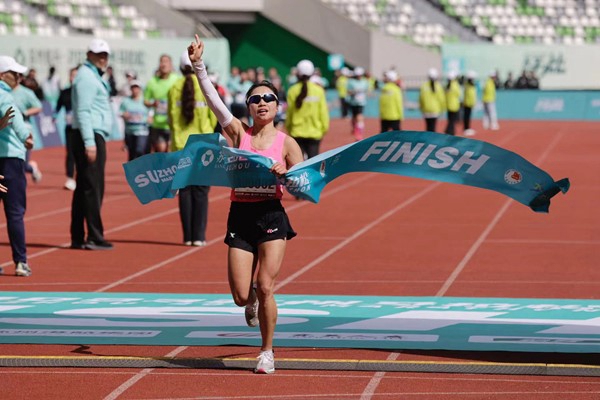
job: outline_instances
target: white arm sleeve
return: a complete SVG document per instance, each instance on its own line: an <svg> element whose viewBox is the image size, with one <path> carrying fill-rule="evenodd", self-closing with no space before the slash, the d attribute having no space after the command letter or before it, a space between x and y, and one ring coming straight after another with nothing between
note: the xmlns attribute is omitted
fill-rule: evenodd
<svg viewBox="0 0 600 400"><path fill-rule="evenodd" d="M202 60L192 64L199 82L200 87L207 101L209 107L216 116L223 129L232 123L234 117L221 99L212 83L209 79L205 65Z"/></svg>

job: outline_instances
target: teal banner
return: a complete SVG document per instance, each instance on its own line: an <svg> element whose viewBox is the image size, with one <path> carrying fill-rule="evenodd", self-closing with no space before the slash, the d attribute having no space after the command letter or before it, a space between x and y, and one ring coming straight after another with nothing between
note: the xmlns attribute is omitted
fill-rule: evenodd
<svg viewBox="0 0 600 400"><path fill-rule="evenodd" d="M192 185L236 187L250 187L271 186L279 183L284 184L289 194L317 203L325 185L342 175L354 172L378 172L467 185L496 191L512 198L538 212L547 212L550 204L550 198L560 192L566 193L569 188L569 180L565 179L555 182L551 176L515 153L482 141L429 132L403 131L395 131L384 133L328 151L292 167L280 183L269 170L273 163L271 159L246 151L228 147L225 139L218 134L192 135L182 151L170 153L145 155L124 165L127 181L139 200L144 204L157 199L174 197L176 190Z"/></svg>
<svg viewBox="0 0 600 400"><path fill-rule="evenodd" d="M501 351L600 353L600 300L473 298L276 295L279 313L274 345L291 347ZM246 327L244 309L236 306L229 295L218 294L75 293L30 292L2 292L0 296L0 343L65 344L202 345L260 345L259 329Z"/></svg>

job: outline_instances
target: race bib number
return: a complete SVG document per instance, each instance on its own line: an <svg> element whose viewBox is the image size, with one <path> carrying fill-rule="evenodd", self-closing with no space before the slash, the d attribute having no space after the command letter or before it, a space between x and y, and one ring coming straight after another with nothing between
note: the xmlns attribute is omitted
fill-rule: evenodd
<svg viewBox="0 0 600 400"><path fill-rule="evenodd" d="M156 111L154 112L158 115L167 115L167 101L165 100L159 100L156 106Z"/></svg>
<svg viewBox="0 0 600 400"><path fill-rule="evenodd" d="M277 190L276 185L266 185L264 186L256 186L239 188L235 188L234 191L236 197L242 199L257 199L255 198L267 199L276 198Z"/></svg>

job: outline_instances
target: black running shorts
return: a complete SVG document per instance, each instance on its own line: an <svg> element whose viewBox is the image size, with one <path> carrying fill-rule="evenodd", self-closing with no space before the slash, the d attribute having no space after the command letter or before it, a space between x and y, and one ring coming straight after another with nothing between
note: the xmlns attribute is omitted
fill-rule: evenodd
<svg viewBox="0 0 600 400"><path fill-rule="evenodd" d="M230 210L227 223L227 232L224 241L228 246L248 251L257 254L258 252L258 245L268 241L280 239L289 240L296 236L297 234L292 227L285 211L279 200L268 200L270 201L250 202L231 202Z"/></svg>

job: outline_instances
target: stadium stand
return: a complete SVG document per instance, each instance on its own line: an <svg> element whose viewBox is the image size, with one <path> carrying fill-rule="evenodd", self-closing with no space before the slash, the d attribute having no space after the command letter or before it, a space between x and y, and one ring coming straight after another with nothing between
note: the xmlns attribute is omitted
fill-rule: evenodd
<svg viewBox="0 0 600 400"><path fill-rule="evenodd" d="M371 28L383 30L390 35L397 36L419 45L431 47L440 46L443 42L462 41L476 41L476 39L467 39L465 31L473 31L481 40L492 41L496 44L570 44L600 43L600 21L599 16L600 0L431 0L427 1L404 0L321 0L357 23ZM460 23L465 30L451 32L448 23L432 22L434 15L425 11L423 3L430 3L443 13Z"/></svg>
<svg viewBox="0 0 600 400"><path fill-rule="evenodd" d="M141 8L131 4L119 4L115 1L105 0L7 0L0 3L0 34L13 34L19 36L27 36L34 35L50 37L55 36L69 36L75 34L91 35L108 39L131 38L138 38L177 37L178 33L176 29L165 26L159 26L156 19L139 12ZM214 37L214 30L198 28L197 31L205 32L204 37ZM147 1L147 5L156 5L151 1ZM195 25L203 25L200 21Z"/></svg>
<svg viewBox="0 0 600 400"><path fill-rule="evenodd" d="M358 23L373 29L379 29L390 35L399 37L406 41L422 46L433 48L438 48L444 42L462 41L473 42L484 40L457 21L434 8L432 4L426 1L396 0L321 0L326 4Z"/></svg>

